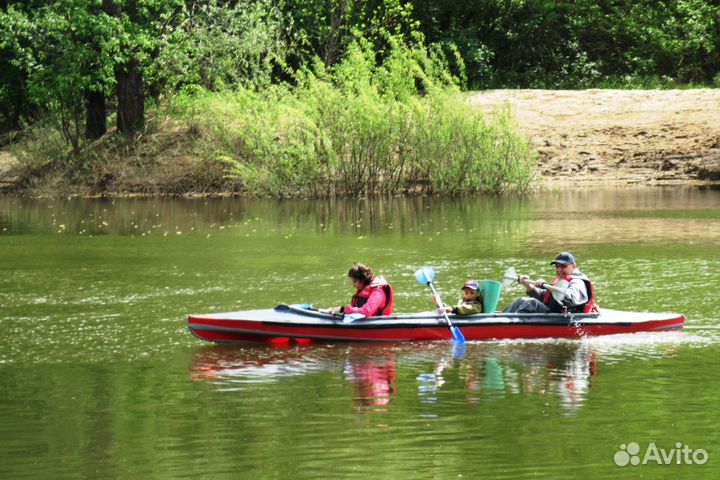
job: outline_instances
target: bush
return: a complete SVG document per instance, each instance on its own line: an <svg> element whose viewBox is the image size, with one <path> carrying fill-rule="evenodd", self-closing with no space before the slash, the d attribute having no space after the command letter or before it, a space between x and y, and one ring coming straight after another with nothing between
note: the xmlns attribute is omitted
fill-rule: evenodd
<svg viewBox="0 0 720 480"><path fill-rule="evenodd" d="M204 135L199 147L204 154L231 165L231 171L253 194L290 196L365 195L379 193L429 192L448 193L523 191L528 189L534 176L534 155L521 137L516 134L507 111L498 113L491 122L464 102L447 65L437 50L423 48L421 41L408 45L391 42L392 51L379 66L368 43L360 39L350 45L342 61L329 72L319 62L312 71L308 69L298 73L298 87L274 87L261 91L242 89L232 93L192 93L178 96L174 102L174 112L192 123Z"/></svg>

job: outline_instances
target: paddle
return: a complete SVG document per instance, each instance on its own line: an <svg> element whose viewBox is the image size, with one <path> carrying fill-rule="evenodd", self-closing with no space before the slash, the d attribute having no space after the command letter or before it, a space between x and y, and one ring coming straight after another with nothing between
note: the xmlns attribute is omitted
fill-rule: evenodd
<svg viewBox="0 0 720 480"><path fill-rule="evenodd" d="M432 267L426 266L419 269L415 272L415 278L420 284L429 286L431 290L441 304L442 304L440 297L435 288L433 282L436 273ZM449 317L445 311L442 311L452 335L453 342L460 344L465 344L465 338L457 327L453 325Z"/></svg>
<svg viewBox="0 0 720 480"><path fill-rule="evenodd" d="M569 284L567 281L560 279L554 285L544 284L543 288L551 292L552 296L559 302L561 302L565 299L567 295L566 291ZM503 275L503 286L506 287L518 281L519 277L513 267L509 267ZM527 285L534 285L536 282L529 279L526 279L523 283Z"/></svg>

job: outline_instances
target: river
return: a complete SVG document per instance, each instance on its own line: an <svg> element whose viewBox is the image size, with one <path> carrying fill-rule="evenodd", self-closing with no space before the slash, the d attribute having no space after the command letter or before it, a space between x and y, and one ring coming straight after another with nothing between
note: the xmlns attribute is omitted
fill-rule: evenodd
<svg viewBox="0 0 720 480"><path fill-rule="evenodd" d="M575 476L594 478L715 478L720 457L720 340L717 291L720 284L720 190L708 188L630 188L545 192L527 198L431 197L304 201L241 199L200 199L30 200L0 197L0 478L564 478ZM465 278L500 280L508 266L534 277L552 277L549 261L561 250L572 250L581 269L594 280L599 305L622 310L681 312L687 316L685 331L560 340L468 342L463 352L444 342L400 344L318 344L298 346L217 346L195 339L186 328L187 314L273 307L277 303L312 303L317 307L339 305L353 294L345 274L353 261L365 261L394 284L397 312L431 309L430 293L414 281L413 271L426 264L436 268L436 284L446 302L455 303ZM522 293L513 285L501 294L501 307Z"/></svg>

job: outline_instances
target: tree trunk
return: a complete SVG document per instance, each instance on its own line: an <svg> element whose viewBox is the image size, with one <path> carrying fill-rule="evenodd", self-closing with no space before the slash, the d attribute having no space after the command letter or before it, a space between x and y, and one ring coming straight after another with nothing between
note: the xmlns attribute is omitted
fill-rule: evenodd
<svg viewBox="0 0 720 480"><path fill-rule="evenodd" d="M115 74L117 85L117 98L118 102L117 123L118 131L128 136L133 136L144 128L144 103L143 78L136 60L132 60L124 64L115 66Z"/></svg>
<svg viewBox="0 0 720 480"><path fill-rule="evenodd" d="M94 140L99 138L106 133L107 129L106 118L105 97L104 92L86 91L85 95L86 111L86 121L85 138L88 140Z"/></svg>

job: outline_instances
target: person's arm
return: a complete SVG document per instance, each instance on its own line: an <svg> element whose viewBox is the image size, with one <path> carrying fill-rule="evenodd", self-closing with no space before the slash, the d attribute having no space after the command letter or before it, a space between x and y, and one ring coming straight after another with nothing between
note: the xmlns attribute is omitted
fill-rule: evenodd
<svg viewBox="0 0 720 480"><path fill-rule="evenodd" d="M344 315L359 313L367 317L371 316L376 312L378 312L380 308L384 306L386 302L386 296L383 288L374 288L366 303L361 307L353 307L350 305L344 306Z"/></svg>
<svg viewBox="0 0 720 480"><path fill-rule="evenodd" d="M566 293L566 297L563 303L573 306L580 305L588 302L588 298L587 289L584 281L579 279L573 279L569 284L565 292Z"/></svg>
<svg viewBox="0 0 720 480"><path fill-rule="evenodd" d="M544 280L539 280L533 283L527 275L522 275L518 277L518 282L526 288L527 295L532 298L539 299L537 300L543 301L546 293L545 289L540 287L544 282Z"/></svg>
<svg viewBox="0 0 720 480"><path fill-rule="evenodd" d="M543 301L546 295L547 291L547 290L543 288L533 287L533 289L528 291L528 296L532 298L534 298L538 300Z"/></svg>
<svg viewBox="0 0 720 480"><path fill-rule="evenodd" d="M473 314L482 313L482 304L478 301L471 302L464 302L452 308L452 313L459 315L469 315Z"/></svg>
<svg viewBox="0 0 720 480"><path fill-rule="evenodd" d="M453 308L444 304L441 299L439 293L435 293L432 295L432 299L435 304L438 308L437 312L440 313L444 312L449 313L451 313Z"/></svg>

